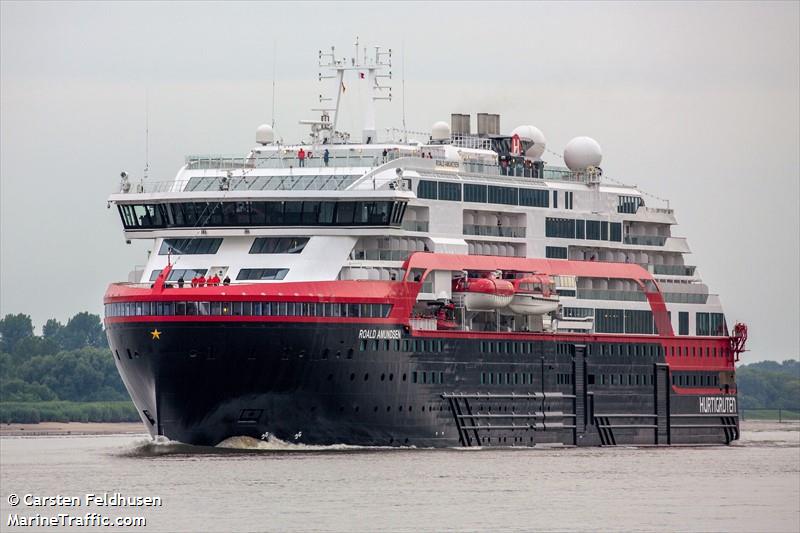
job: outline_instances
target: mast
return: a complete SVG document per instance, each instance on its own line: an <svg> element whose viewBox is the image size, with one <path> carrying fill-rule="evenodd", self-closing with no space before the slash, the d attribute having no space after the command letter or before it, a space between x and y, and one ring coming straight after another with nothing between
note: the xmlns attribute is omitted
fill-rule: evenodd
<svg viewBox="0 0 800 533"><path fill-rule="evenodd" d="M346 91L345 76L349 70L357 73L357 83L364 79L368 85L364 102L364 121L362 133L362 142L367 143L376 142L376 133L374 103L377 100L392 100L392 95L390 85L382 85L381 80L385 78L392 79L391 64L392 50L375 46L374 58L368 58L365 48L363 59L359 58L359 42L357 37L354 45L355 55L348 64L347 58L337 58L333 45L329 53L318 52L319 58L319 67L331 70L332 74L324 75L320 72L318 76L319 80L328 79L336 79L336 90L335 105L333 109L318 109L323 112L322 120L316 121L305 120L300 123L312 125L312 137L317 137L320 130L325 129L330 130L332 142L346 142L349 137L348 133L338 131L342 97ZM327 111L333 111L333 118L332 122L328 119ZM333 100L320 95L320 102Z"/></svg>

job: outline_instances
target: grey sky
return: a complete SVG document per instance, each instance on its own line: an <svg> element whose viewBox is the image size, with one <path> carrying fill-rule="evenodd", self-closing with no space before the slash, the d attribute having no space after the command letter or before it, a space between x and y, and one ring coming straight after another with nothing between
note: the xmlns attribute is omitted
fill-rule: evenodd
<svg viewBox="0 0 800 533"><path fill-rule="evenodd" d="M104 287L145 260L145 244L125 245L116 211L104 209L106 196L115 188L122 168L138 177L144 165L145 93L149 94L151 179L170 180L188 153L244 153L252 144L256 125L270 121L273 44L277 43L277 130L287 140L296 140L303 130L296 124L316 102L316 50L334 45L349 57L356 34L364 44L381 44L395 49L394 103L377 105L378 127L400 126L401 49L405 51L407 125L422 130L454 113L499 112L504 132L520 124L534 124L547 135L549 148L559 152L574 135L591 135L603 145L605 174L670 200L680 222L674 234L687 237L694 253L686 261L697 266L713 292L721 294L729 321L742 320L750 325L752 351L744 360L798 356L800 120L800 3L562 3L415 3L293 4L25 3L1 2L0 9L0 313L29 312L39 327L48 317L63 319L80 310L100 312ZM361 131L354 117L344 124Z"/></svg>

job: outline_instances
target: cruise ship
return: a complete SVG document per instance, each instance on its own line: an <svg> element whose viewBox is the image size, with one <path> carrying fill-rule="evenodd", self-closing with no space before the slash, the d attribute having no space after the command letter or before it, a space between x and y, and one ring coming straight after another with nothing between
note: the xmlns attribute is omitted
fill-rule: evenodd
<svg viewBox="0 0 800 533"><path fill-rule="evenodd" d="M739 438L735 367L748 335L743 323L728 329L720 299L702 280L671 209L653 206L642 190L603 176L600 144L588 137L574 137L559 154L548 150L544 134L532 125L516 125L504 134L497 113L454 114L423 132L376 127L375 104L391 98L391 49L356 47L352 57L341 57L334 48L319 52L320 80L331 87L312 120L300 120L310 131L298 142L283 142L271 124L257 127L254 146L237 156L189 156L172 180L133 179L123 172L120 188L108 200L119 211L125 240L145 239L153 243L147 262L124 282L110 284L105 295L105 327L116 365L149 434L191 444L214 445L234 435L296 443L434 447L491 447L727 444ZM364 97L361 139L342 128L342 97L356 86Z"/></svg>

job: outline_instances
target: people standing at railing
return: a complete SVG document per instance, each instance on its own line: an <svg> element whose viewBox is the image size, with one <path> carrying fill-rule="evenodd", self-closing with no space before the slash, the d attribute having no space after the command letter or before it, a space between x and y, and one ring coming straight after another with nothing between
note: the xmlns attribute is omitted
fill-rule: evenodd
<svg viewBox="0 0 800 533"><path fill-rule="evenodd" d="M204 275L202 274L200 274L198 278L198 287L202 287L206 285L206 279Z"/></svg>
<svg viewBox="0 0 800 533"><path fill-rule="evenodd" d="M305 165L305 160L306 154L303 148L301 147L297 153L299 167L304 167Z"/></svg>
<svg viewBox="0 0 800 533"><path fill-rule="evenodd" d="M323 153L323 157L324 165L327 167L329 165L330 153L328 149L326 147Z"/></svg>
<svg viewBox="0 0 800 533"><path fill-rule="evenodd" d="M178 288L183 288L185 283L183 276L182 276L178 278L177 282Z"/></svg>
<svg viewBox="0 0 800 533"><path fill-rule="evenodd" d="M196 273L191 280L190 284L192 288L193 287L197 287L198 285L198 276Z"/></svg>
<svg viewBox="0 0 800 533"><path fill-rule="evenodd" d="M215 274L207 280L208 287L209 286L218 286L220 283L220 278Z"/></svg>

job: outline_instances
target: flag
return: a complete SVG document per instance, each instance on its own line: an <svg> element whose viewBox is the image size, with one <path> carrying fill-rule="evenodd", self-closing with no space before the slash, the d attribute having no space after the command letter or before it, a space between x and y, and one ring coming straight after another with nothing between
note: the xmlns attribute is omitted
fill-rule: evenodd
<svg viewBox="0 0 800 533"><path fill-rule="evenodd" d="M365 79L365 74L362 72L359 73L360 79Z"/></svg>

